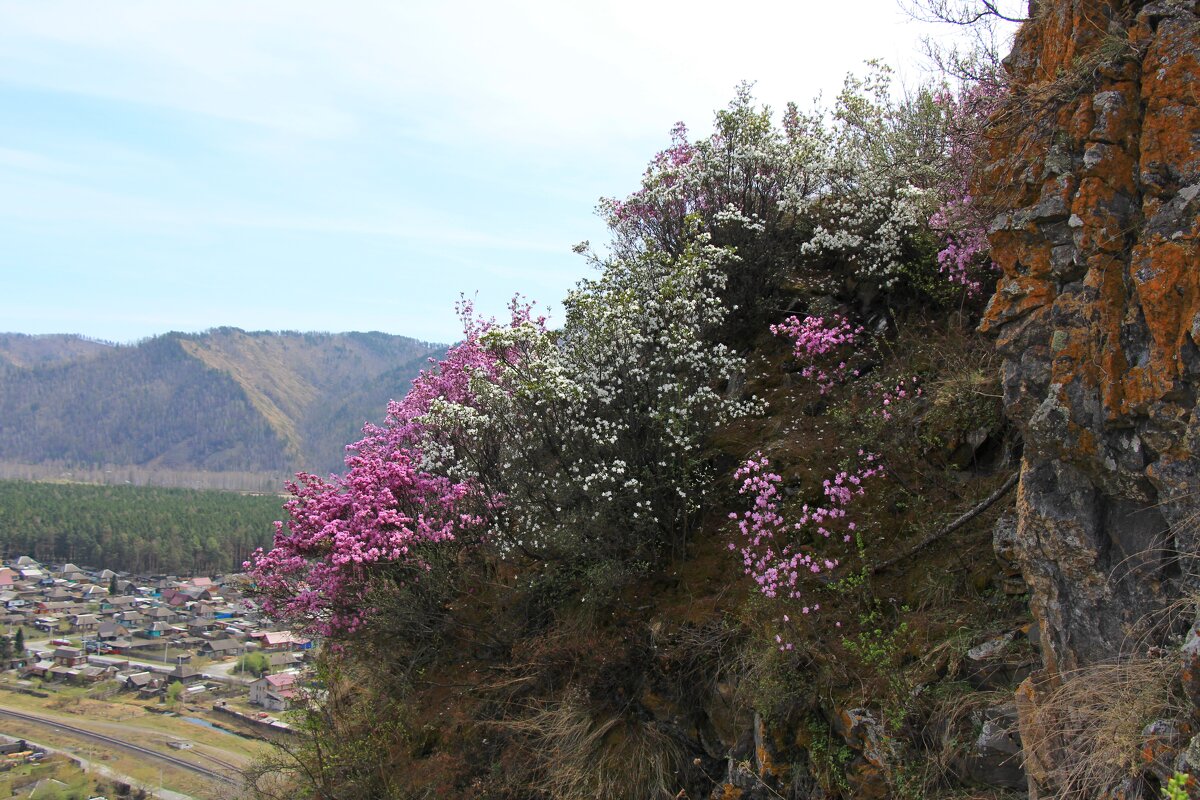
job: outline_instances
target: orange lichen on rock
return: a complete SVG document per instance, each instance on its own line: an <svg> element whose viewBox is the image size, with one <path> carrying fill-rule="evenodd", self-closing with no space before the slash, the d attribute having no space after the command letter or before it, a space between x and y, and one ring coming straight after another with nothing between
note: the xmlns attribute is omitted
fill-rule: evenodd
<svg viewBox="0 0 1200 800"><path fill-rule="evenodd" d="M1043 670L1017 691L1027 772L1037 783L1054 773L1054 753L1028 746L1040 739L1031 726L1039 687L1055 685L1060 672L1119 657L1129 640L1148 641L1150 622L1178 596L1180 583L1162 553L1194 553L1200 544L1187 522L1200 512L1200 179L1200 9L1195 2L1120 0L1046 0L1020 32L1005 65L1012 83L1011 106L999 113L975 195L994 198L999 212L989 232L992 255L1003 274L980 329L995 336L1004 364L1005 403L1025 440L1014 554L1031 593L1030 606L1039 627ZM1161 743L1147 742L1146 763L1162 761ZM1188 582L1200 579L1194 560L1184 565ZM1184 684L1200 686L1191 663Z"/></svg>

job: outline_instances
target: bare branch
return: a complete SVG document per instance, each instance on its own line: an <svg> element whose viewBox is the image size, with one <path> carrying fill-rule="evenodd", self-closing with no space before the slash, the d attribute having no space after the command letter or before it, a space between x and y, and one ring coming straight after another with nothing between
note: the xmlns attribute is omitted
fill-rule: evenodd
<svg viewBox="0 0 1200 800"><path fill-rule="evenodd" d="M1019 477L1019 471L1009 476L1003 484L992 494L944 527L928 535L914 546L897 556L876 565L872 568L872 573L878 573L889 567L906 559L946 535L956 530L989 508L1017 484Z"/></svg>

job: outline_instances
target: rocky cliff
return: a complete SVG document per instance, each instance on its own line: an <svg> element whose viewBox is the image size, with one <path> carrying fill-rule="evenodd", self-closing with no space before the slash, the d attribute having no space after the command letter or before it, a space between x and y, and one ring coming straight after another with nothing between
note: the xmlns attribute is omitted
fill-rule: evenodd
<svg viewBox="0 0 1200 800"><path fill-rule="evenodd" d="M1104 2L1100 0L1058 0L1034 8L1005 64L1014 89L1010 107L997 119L981 189L1001 210L988 232L993 256L1003 273L981 328L994 335L1002 358L1005 408L1022 433L1025 444L1018 498L1017 557L1031 592L1031 609L1039 628L1043 670L1021 688L1026 740L1040 738L1030 725L1039 700L1080 668L1143 656L1178 631L1177 599L1196 590L1200 576L1197 511L1200 507L1200 254L1196 237L1200 227L1200 69L1200 19L1196 2ZM1054 782L1036 756L1030 759L1033 795Z"/></svg>

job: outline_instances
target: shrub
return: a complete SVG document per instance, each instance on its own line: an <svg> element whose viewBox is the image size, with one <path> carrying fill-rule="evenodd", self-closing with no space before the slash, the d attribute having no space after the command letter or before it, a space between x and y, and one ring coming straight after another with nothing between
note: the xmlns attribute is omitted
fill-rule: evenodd
<svg viewBox="0 0 1200 800"><path fill-rule="evenodd" d="M236 669L240 672L248 672L256 677L260 677L270 670L270 661L266 654L256 652L245 654L239 658L236 665Z"/></svg>

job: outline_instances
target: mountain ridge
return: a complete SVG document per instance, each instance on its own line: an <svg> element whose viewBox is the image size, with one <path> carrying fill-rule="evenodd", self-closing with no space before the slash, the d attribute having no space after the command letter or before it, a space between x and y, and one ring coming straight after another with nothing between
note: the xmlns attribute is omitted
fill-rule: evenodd
<svg viewBox="0 0 1200 800"><path fill-rule="evenodd" d="M146 469L266 473L338 470L343 458L342 443L367 421L381 421L389 398L401 395L430 357L442 352L446 346L379 332L342 333L249 331L225 326L198 333L169 332L130 344L109 344L73 334L0 334L0 462L88 467L124 465Z"/></svg>

